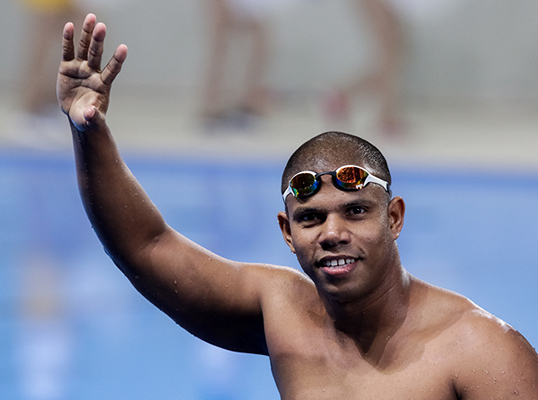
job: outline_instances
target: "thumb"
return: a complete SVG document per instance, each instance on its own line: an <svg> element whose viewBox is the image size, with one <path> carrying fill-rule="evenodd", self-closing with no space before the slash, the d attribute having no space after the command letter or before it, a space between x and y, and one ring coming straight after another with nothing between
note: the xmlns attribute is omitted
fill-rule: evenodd
<svg viewBox="0 0 538 400"><path fill-rule="evenodd" d="M103 125L105 120L104 116L94 104L84 109L83 114L83 121L73 121L71 118L71 121L80 132L89 131L94 130L98 128Z"/></svg>
<svg viewBox="0 0 538 400"><path fill-rule="evenodd" d="M95 105L87 108L84 112L84 118L86 122L86 126L91 129L95 129L96 128L104 123L104 116Z"/></svg>

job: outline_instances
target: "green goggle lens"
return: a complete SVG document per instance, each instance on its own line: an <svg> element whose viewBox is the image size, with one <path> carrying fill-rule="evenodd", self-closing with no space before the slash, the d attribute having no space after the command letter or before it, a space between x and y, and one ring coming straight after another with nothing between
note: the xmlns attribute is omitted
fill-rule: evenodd
<svg viewBox="0 0 538 400"><path fill-rule="evenodd" d="M292 178L290 182L290 187L295 197L302 197L307 196L313 193L317 190L319 186L319 182L316 178L316 175L311 173L299 173Z"/></svg>

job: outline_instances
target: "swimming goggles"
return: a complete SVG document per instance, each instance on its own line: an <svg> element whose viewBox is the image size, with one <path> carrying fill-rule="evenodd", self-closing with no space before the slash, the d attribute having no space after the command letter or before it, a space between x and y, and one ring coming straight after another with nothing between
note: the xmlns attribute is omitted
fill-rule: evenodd
<svg viewBox="0 0 538 400"><path fill-rule="evenodd" d="M303 171L298 173L292 177L286 190L283 195L284 202L289 194L293 194L296 198L300 198L310 196L314 194L319 190L321 183L320 177L324 175L331 175L334 186L341 190L359 190L370 183L374 183L380 185L390 194L390 185L385 181L376 177L363 168L358 166L350 165L345 165L333 171L317 173L310 171Z"/></svg>

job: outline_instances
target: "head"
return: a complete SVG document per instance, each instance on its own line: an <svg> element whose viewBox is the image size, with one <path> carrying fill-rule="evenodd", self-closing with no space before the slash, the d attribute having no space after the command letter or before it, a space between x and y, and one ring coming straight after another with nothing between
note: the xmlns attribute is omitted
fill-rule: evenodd
<svg viewBox="0 0 538 400"><path fill-rule="evenodd" d="M363 167L376 176L391 184L391 176L386 159L380 151L373 145L360 137L345 133L332 131L320 134L309 140L302 145L292 154L287 163L282 175L281 188L281 192L284 193L288 186L291 178L298 172L309 170L319 172L326 166L330 164L337 166L334 169L344 165L357 165Z"/></svg>
<svg viewBox="0 0 538 400"><path fill-rule="evenodd" d="M385 280L387 274L400 267L395 240L399 235L403 222L404 207L403 200L398 197L391 199L391 195L380 185L371 183L358 190L342 190L333 186L331 175L322 175L319 191L307 197L299 198L289 195L285 199L286 212L279 213L279 221L285 241L298 258L303 269L314 281L318 287L325 291L342 291L344 287L353 288L352 292L373 290ZM385 158L377 148L365 140L349 134L338 132L325 132L307 141L292 154L283 172L281 190L285 192L292 177L300 171L311 171L318 173L333 171L344 165L354 165L364 168L371 174L391 184L391 175ZM344 264L337 268L329 267L335 262Z"/></svg>

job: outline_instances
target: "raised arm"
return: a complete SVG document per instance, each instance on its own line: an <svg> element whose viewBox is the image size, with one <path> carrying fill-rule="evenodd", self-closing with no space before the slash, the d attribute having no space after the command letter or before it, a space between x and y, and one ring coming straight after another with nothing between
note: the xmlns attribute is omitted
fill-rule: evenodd
<svg viewBox="0 0 538 400"><path fill-rule="evenodd" d="M271 268L225 260L196 245L169 227L121 158L106 122L106 113L109 105L111 85L118 74L127 55L127 46L120 45L107 65L101 70L101 60L106 30L105 24L97 23L94 15L90 14L85 19L80 40L75 47L73 23L66 24L63 34L63 59L59 68L57 92L61 108L68 116L73 136L79 188L85 209L95 231L112 259L141 293L185 328L203 339L228 349L266 354L261 307L262 283Z"/></svg>

